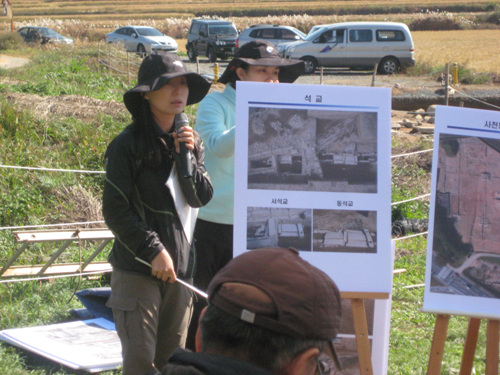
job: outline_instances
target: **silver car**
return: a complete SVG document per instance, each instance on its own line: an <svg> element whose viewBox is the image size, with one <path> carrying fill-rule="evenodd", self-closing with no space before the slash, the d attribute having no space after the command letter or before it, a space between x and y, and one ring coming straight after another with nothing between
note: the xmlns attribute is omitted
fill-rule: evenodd
<svg viewBox="0 0 500 375"><path fill-rule="evenodd" d="M175 52L176 53L178 49L178 43L172 38L165 35L156 29L148 26L128 26L119 28L112 32L105 35L105 42L107 43L122 44L126 50L141 53L149 53L157 51Z"/></svg>
<svg viewBox="0 0 500 375"><path fill-rule="evenodd" d="M376 64L380 74L393 74L401 68L409 67L415 64L414 53L414 45L409 28L404 23L386 22L346 22L327 25L322 25L310 34L302 41L287 44L283 53L285 58L300 59L305 62L305 74L312 74L319 67L340 67L373 69Z"/></svg>
<svg viewBox="0 0 500 375"><path fill-rule="evenodd" d="M321 25L316 25L311 28L308 33L307 36L308 37L320 29L330 26L330 24L323 24Z"/></svg>
<svg viewBox="0 0 500 375"><path fill-rule="evenodd" d="M253 25L243 30L240 34L236 42L236 47L235 52L245 44L256 39L261 39L269 41L271 43L281 52L287 44L298 41L302 41L306 36L303 32L291 26L275 25L260 24L258 25Z"/></svg>

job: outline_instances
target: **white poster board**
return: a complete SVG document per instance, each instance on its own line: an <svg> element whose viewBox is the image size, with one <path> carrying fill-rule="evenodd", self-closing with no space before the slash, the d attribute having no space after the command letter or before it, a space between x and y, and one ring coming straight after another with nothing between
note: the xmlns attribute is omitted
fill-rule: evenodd
<svg viewBox="0 0 500 375"><path fill-rule="evenodd" d="M367 88L359 87L238 82L236 105L234 252L235 257L248 250L265 247L296 247L303 258L329 274L343 292L391 292L392 282L391 242L391 199L390 168L391 146L390 124L391 92L389 88Z"/></svg>
<svg viewBox="0 0 500 375"><path fill-rule="evenodd" d="M122 365L121 344L115 329L114 323L102 318L89 320L78 321L42 326L0 330L0 339L10 344L32 352L56 362L77 370L82 370L92 373L115 369Z"/></svg>
<svg viewBox="0 0 500 375"><path fill-rule="evenodd" d="M452 107L438 106L436 110L431 195L424 303L424 311L434 313L463 315L499 319L500 313L500 112Z"/></svg>

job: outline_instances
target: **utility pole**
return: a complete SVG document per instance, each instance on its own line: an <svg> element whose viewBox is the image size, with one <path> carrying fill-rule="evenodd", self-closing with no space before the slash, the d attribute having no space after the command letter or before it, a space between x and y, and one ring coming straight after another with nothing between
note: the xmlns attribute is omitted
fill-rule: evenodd
<svg viewBox="0 0 500 375"><path fill-rule="evenodd" d="M11 32L14 32L14 25L12 7L10 1L11 0L2 0L2 5L4 9L4 12L9 20L10 20L11 28Z"/></svg>

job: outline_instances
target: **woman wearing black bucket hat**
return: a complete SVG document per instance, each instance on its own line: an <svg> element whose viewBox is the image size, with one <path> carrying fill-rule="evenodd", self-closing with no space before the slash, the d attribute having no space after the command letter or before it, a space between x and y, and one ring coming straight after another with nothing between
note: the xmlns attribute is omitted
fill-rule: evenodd
<svg viewBox="0 0 500 375"><path fill-rule="evenodd" d="M103 212L106 223L115 235L115 241L108 260L113 266L111 285L112 292L107 305L112 308L118 334L122 343L123 374L142 374L162 368L173 349L184 346L192 311L192 294L184 285L175 282L178 277L191 283L195 263L193 242L181 222L174 192L180 191L190 207L201 207L211 199L213 190L204 166L204 151L200 137L188 126L183 126L175 132L174 123L187 105L199 102L208 92L210 85L204 78L188 70L176 54L151 54L144 59L139 70L137 86L124 93L124 104L132 115L133 122L111 142L106 152L106 177L103 196ZM180 146L181 142L191 152L188 161L192 169L192 177L173 177L181 171ZM173 180L177 181L177 189L165 183Z"/></svg>
<svg viewBox="0 0 500 375"><path fill-rule="evenodd" d="M292 83L303 73L305 64L301 61L281 58L276 48L265 40L254 40L242 46L234 58L228 65L218 82L226 84L224 92L212 92L201 102L198 108L195 128L202 137L206 151L206 167L214 187L214 196L211 202L200 210L195 230L198 266L194 281L198 288L205 290L216 272L220 269L232 258L233 230L234 160L236 81L247 81L277 83L279 82ZM187 347L193 349L199 313L204 305L204 301L198 301L195 305L194 315L189 328Z"/></svg>

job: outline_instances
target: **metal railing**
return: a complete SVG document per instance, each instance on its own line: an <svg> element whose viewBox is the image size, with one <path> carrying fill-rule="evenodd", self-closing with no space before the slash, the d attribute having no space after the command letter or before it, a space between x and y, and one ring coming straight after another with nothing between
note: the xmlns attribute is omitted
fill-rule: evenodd
<svg viewBox="0 0 500 375"><path fill-rule="evenodd" d="M115 237L109 229L78 229L76 230L49 230L27 231L14 231L15 243L20 245L16 252L7 261L0 271L0 278L27 276L53 275L58 274L92 272L98 271L107 272L111 272L111 266L106 262L92 262L99 254ZM33 266L12 266L32 244L49 242L60 243L58 248L43 265ZM94 251L84 260L77 263L54 264L57 259L61 256L68 247L76 242L80 243L93 241L97 242Z"/></svg>

